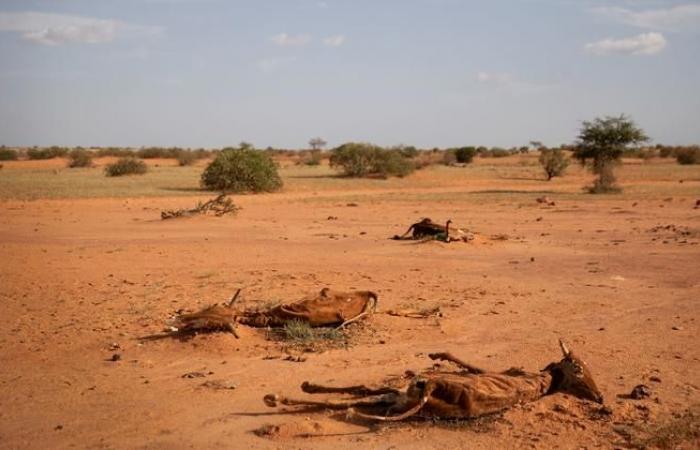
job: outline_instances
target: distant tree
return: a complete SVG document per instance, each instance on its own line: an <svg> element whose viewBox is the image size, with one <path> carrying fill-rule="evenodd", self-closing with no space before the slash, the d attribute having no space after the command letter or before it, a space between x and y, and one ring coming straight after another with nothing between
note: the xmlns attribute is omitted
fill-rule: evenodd
<svg viewBox="0 0 700 450"><path fill-rule="evenodd" d="M622 115L618 117L607 116L603 118L597 118L592 121L584 121L576 142L574 157L585 164L586 160L592 160L592 172L598 176L590 190L591 193L602 193L620 191L615 183L616 179L613 170L615 165L628 147L648 141L646 134L627 116Z"/></svg>
<svg viewBox="0 0 700 450"><path fill-rule="evenodd" d="M327 145L326 141L319 137L315 137L315 138L310 139L309 143L310 147L314 150L320 150Z"/></svg>
<svg viewBox="0 0 700 450"><path fill-rule="evenodd" d="M562 176L569 164L569 160L561 149L548 149L544 148L540 150L540 154L538 159L547 177L548 181L557 176Z"/></svg>
<svg viewBox="0 0 700 450"><path fill-rule="evenodd" d="M530 145L533 149L538 150L543 147L544 147L543 143L540 141L533 140L529 142Z"/></svg>

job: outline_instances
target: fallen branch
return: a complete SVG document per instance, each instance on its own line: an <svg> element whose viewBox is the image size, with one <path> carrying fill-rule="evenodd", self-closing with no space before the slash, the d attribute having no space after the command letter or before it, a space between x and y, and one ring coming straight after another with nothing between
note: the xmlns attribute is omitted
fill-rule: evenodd
<svg viewBox="0 0 700 450"><path fill-rule="evenodd" d="M203 203L199 202L195 208L189 209L165 210L161 212L161 218L163 220L182 217L188 217L200 214L207 214L212 213L218 217L228 214L232 214L238 211L239 208L234 204L232 199L228 197L224 192L215 198Z"/></svg>

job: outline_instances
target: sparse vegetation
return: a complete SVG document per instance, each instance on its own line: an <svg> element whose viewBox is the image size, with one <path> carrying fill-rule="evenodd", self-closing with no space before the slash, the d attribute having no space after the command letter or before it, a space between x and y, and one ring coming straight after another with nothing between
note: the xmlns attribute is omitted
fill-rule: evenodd
<svg viewBox="0 0 700 450"><path fill-rule="evenodd" d="M136 156L143 159L148 159L161 158L165 159L170 158L177 158L181 154L183 150L179 148L175 147L168 148L154 147L147 147L139 149L136 153Z"/></svg>
<svg viewBox="0 0 700 450"><path fill-rule="evenodd" d="M647 141L648 137L632 120L625 116L597 118L592 121L584 121L578 137L574 156L584 164L589 160L592 160L592 172L598 176L589 192L594 193L602 193L619 192L614 174L614 166L619 162L620 158L630 146Z"/></svg>
<svg viewBox="0 0 700 450"><path fill-rule="evenodd" d="M17 160L18 158L18 154L16 151L9 149L4 146L0 147L0 161L4 161Z"/></svg>
<svg viewBox="0 0 700 450"><path fill-rule="evenodd" d="M112 177L128 175L136 175L145 174L147 171L147 166L143 161L134 157L122 157L114 163L110 164L105 167L105 176Z"/></svg>
<svg viewBox="0 0 700 450"><path fill-rule="evenodd" d="M317 166L321 164L322 154L321 150L316 149L306 152L302 156L301 163L308 166Z"/></svg>
<svg viewBox="0 0 700 450"><path fill-rule="evenodd" d="M31 160L43 160L66 156L68 149L66 148L55 146L45 148L40 148L36 147L32 148L27 151L27 157Z"/></svg>
<svg viewBox="0 0 700 450"><path fill-rule="evenodd" d="M333 150L330 160L331 167L338 168L342 171L344 175L351 177L358 177L377 176L385 178L391 176L403 177L411 173L415 170L415 166L412 161L402 155L400 151L396 150L389 150L367 143L346 143Z"/></svg>
<svg viewBox="0 0 700 450"><path fill-rule="evenodd" d="M194 164L199 158L197 154L191 151L187 150L180 150L177 155L177 159L179 166L189 166Z"/></svg>
<svg viewBox="0 0 700 450"><path fill-rule="evenodd" d="M315 328L311 327L307 322L295 320L293 320L286 323L282 329L283 339L295 343L306 344L321 340L332 341L338 341L344 339L344 334L338 329L325 327Z"/></svg>
<svg viewBox="0 0 700 450"><path fill-rule="evenodd" d="M677 161L679 164L684 165L700 164L700 147L695 146L693 147L688 147L684 148L676 149L674 153Z"/></svg>
<svg viewBox="0 0 700 450"><path fill-rule="evenodd" d="M102 157L113 156L118 157L135 156L136 153L130 149L125 149L114 147L108 147L97 150L96 157Z"/></svg>
<svg viewBox="0 0 700 450"><path fill-rule="evenodd" d="M562 176L569 164L569 160L562 150L558 149L541 149L538 160L546 175L549 182L553 177Z"/></svg>
<svg viewBox="0 0 700 450"><path fill-rule="evenodd" d="M221 151L214 160L207 167L201 176L201 185L207 189L231 192L273 192L279 190L282 186L282 181L279 175L275 164L270 155L263 151L253 149L249 144L245 145L242 143L240 148L227 148Z"/></svg>
<svg viewBox="0 0 700 450"><path fill-rule="evenodd" d="M91 167L92 165L92 153L87 150L80 148L71 151L68 155L68 167L72 168Z"/></svg>

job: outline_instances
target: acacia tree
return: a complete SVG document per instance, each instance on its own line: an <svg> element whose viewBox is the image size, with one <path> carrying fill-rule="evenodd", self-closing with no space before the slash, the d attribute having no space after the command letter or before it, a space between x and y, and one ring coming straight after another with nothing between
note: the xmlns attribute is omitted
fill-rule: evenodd
<svg viewBox="0 0 700 450"><path fill-rule="evenodd" d="M614 167L622 155L629 146L645 142L649 139L643 131L631 119L624 115L617 117L607 116L603 118L597 118L592 121L584 121L577 140L573 156L583 164L592 159L592 172L598 176L590 190L591 193L602 193L620 191L615 183L616 179L613 172Z"/></svg>
<svg viewBox="0 0 700 450"><path fill-rule="evenodd" d="M319 150L326 146L327 142L321 138L319 137L314 137L316 138L312 138L309 142L310 147L314 150Z"/></svg>

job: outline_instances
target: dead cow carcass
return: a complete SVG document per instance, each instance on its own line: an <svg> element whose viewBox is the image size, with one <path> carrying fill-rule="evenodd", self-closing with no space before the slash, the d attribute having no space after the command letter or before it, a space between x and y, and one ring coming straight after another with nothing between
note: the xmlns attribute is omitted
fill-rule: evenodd
<svg viewBox="0 0 700 450"><path fill-rule="evenodd" d="M323 407L339 410L347 410L351 416L380 421L398 421L414 416L426 418L473 418L501 411L517 404L530 402L555 392L566 392L581 398L603 403L603 398L595 383L585 362L576 356L560 341L564 357L558 362L550 364L540 372L533 373L514 368L501 372L491 372L480 369L462 361L448 353L435 353L429 355L431 359L453 362L462 368L463 372L429 372L413 376L407 388L403 391L390 387L371 389L364 386L340 387L329 387L303 382L301 389L308 394L324 393L347 394L350 398L317 401L294 399L275 394L265 395L264 402L271 407L281 405L296 406ZM377 415L383 411L386 415Z"/></svg>
<svg viewBox="0 0 700 450"><path fill-rule="evenodd" d="M459 228L451 227L452 219L446 221L445 226L434 222L429 218L425 218L411 225L403 235L393 235L392 240L420 240L433 239L445 242L462 241L467 242L473 239L473 235Z"/></svg>
<svg viewBox="0 0 700 450"><path fill-rule="evenodd" d="M283 327L287 322L295 320L307 323L312 327L335 326L343 326L375 312L378 298L374 292L364 291L342 292L324 288L317 294L293 303L279 305L263 311L238 310L233 307L234 299L228 306L218 305L211 306L195 313L181 315L175 318L174 326L180 332L211 331L221 330L230 331L236 334L235 327L237 323L253 327Z"/></svg>

